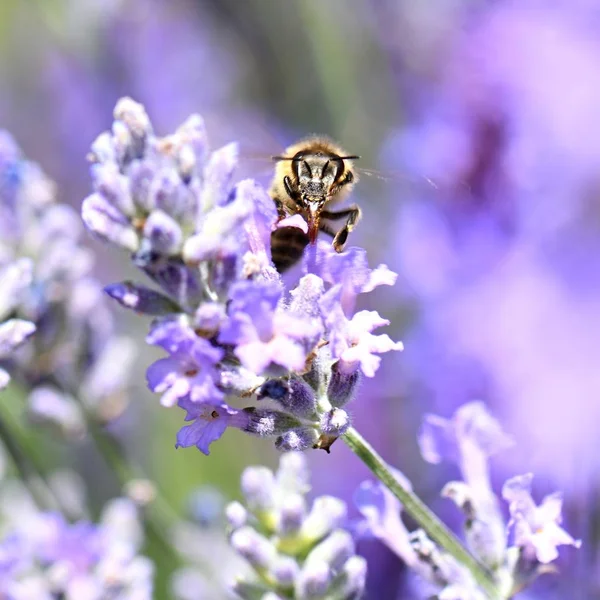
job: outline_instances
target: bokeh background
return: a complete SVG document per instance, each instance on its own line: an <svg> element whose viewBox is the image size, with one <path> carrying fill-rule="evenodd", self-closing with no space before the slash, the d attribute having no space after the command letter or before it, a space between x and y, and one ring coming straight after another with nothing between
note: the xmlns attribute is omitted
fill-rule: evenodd
<svg viewBox="0 0 600 600"><path fill-rule="evenodd" d="M465 401L483 399L517 442L513 449L494 459L495 484L517 473L534 472L537 497L559 488L565 492L567 530L585 542L582 551L565 550L558 576L542 578L530 591L531 598L600 598L600 271L600 133L597 125L600 102L600 7L588 0L540 2L453 0L435 3L406 0L169 0L2 0L0 7L0 127L10 130L26 153L57 182L60 199L78 207L90 189L86 155L95 136L110 126L115 101L124 94L144 103L158 134L168 134L192 112L203 114L214 147L235 139L241 147L240 177L251 174L268 183L268 157L307 133L325 133L361 157L360 166L380 173L363 175L355 193L365 215L351 242L367 248L372 266L383 262L400 274L395 288L380 288L362 303L390 319L390 336L405 342L404 354L386 357L375 379L364 384L353 408L355 425L445 518L459 524L455 508L436 498L454 470L425 464L418 452L416 433L425 412L448 416ZM229 431L206 458L194 449L174 451L174 441L181 417L178 411L166 411L145 387L144 370L155 356L143 343L144 327L114 306L119 321L139 341L130 408L114 426L130 451L156 481L175 511L185 515L194 491L212 485L226 498L237 497L240 471L249 464L277 464L272 444ZM72 465L86 478L91 502L98 506L119 491L116 480L85 441L58 443L48 433L32 430L37 445L47 450L48 460ZM330 454L311 454L315 491L350 498L355 485L368 474L341 444ZM371 598L402 598L404 573L399 562L375 543L363 544L371 558ZM95 275L105 284L134 276L119 253L88 240L97 255ZM4 409L18 419L22 399L14 389ZM159 597L166 597L166 567L159 571Z"/></svg>

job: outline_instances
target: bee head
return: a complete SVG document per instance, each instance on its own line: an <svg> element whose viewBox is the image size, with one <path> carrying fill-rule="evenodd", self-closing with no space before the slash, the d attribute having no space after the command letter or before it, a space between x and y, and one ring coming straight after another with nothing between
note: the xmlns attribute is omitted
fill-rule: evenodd
<svg viewBox="0 0 600 600"><path fill-rule="evenodd" d="M315 241L318 229L321 213L328 201L336 197L340 189L353 181L354 177L345 161L360 157L347 155L338 151L338 147L323 138L310 138L298 144L289 148L290 155L272 157L277 161L290 161L291 172L288 193L291 197L297 197L296 203L301 204L308 214L309 236L311 241Z"/></svg>

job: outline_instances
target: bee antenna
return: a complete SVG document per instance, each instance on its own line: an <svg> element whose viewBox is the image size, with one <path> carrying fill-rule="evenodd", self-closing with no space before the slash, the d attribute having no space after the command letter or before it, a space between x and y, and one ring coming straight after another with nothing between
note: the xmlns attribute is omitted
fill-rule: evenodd
<svg viewBox="0 0 600 600"><path fill-rule="evenodd" d="M271 156L272 160L277 162L278 161L292 161L296 160L295 158L282 156Z"/></svg>
<svg viewBox="0 0 600 600"><path fill-rule="evenodd" d="M347 156L341 156L337 158L344 160L351 159L360 159L361 157L357 155L349 155Z"/></svg>

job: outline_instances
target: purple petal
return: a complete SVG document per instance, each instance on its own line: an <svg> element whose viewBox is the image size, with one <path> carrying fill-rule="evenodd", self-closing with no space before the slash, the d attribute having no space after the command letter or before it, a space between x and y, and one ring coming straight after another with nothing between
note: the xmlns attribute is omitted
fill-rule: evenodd
<svg viewBox="0 0 600 600"><path fill-rule="evenodd" d="M531 497L531 491L533 476L532 472L527 474L513 477L505 482L502 489L502 497L510 503L515 502L521 504L524 499L528 501Z"/></svg>
<svg viewBox="0 0 600 600"><path fill-rule="evenodd" d="M158 345L171 354L180 351L187 351L194 340L197 337L187 324L184 319L179 317L175 318L167 318L158 320L153 323L150 331L146 338L146 342L151 345Z"/></svg>
<svg viewBox="0 0 600 600"><path fill-rule="evenodd" d="M162 406L169 407L175 406L180 399L189 395L190 393L190 383L188 379L184 377L176 378L173 383L163 394L160 401Z"/></svg>
<svg viewBox="0 0 600 600"><path fill-rule="evenodd" d="M401 519L400 515L402 506L395 496L380 482L364 481L356 491L353 497L356 507L364 517L366 522L361 529L372 535L381 541L397 555L409 565L415 565L416 557L409 540L409 534ZM410 489L410 483L399 473L405 483Z"/></svg>
<svg viewBox="0 0 600 600"><path fill-rule="evenodd" d="M179 375L181 365L180 361L171 357L167 357L158 360L149 366L146 372L146 377L149 389L154 392L161 393L171 386Z"/></svg>
<svg viewBox="0 0 600 600"><path fill-rule="evenodd" d="M350 321L350 327L357 332L358 335L363 332L370 332L379 327L389 325L389 320L382 318L377 311L372 311L364 310L356 313Z"/></svg>
<svg viewBox="0 0 600 600"><path fill-rule="evenodd" d="M257 341L258 334L250 316L244 313L236 313L228 318L223 324L220 330L218 339L220 343L235 345L249 343Z"/></svg>
<svg viewBox="0 0 600 600"><path fill-rule="evenodd" d="M204 403L217 404L223 399L224 395L216 386L211 377L201 373L201 376L194 379L191 384L190 389L190 398L193 402L200 403Z"/></svg>
<svg viewBox="0 0 600 600"><path fill-rule="evenodd" d="M423 422L418 434L418 442L423 459L428 462L434 464L438 464L444 460L455 462L459 461L459 452L453 427L450 421L436 415L428 414L424 418Z"/></svg>
<svg viewBox="0 0 600 600"><path fill-rule="evenodd" d="M212 442L221 437L230 422L231 416L237 412L233 409L208 405L204 404L197 413L196 421L192 424L181 428L177 435L177 442L176 447L187 447L195 445L200 451L207 455L209 454L209 447Z"/></svg>
<svg viewBox="0 0 600 600"><path fill-rule="evenodd" d="M360 291L364 293L369 292L382 285L393 286L397 280L398 274L390 270L387 266L382 264L372 271L371 272L366 283Z"/></svg>
<svg viewBox="0 0 600 600"><path fill-rule="evenodd" d="M257 341L239 346L235 349L235 353L244 367L257 375L263 373L271 363L271 357L267 350L266 345L261 342Z"/></svg>
<svg viewBox="0 0 600 600"><path fill-rule="evenodd" d="M542 523L553 522L559 523L562 518L562 513L563 497L561 492L556 492L545 497L537 510L537 520Z"/></svg>
<svg viewBox="0 0 600 600"><path fill-rule="evenodd" d="M456 412L454 419L456 426L456 435L460 438L470 437L487 457L491 456L515 444L511 437L504 433L500 424L489 412L482 402L471 402L460 407Z"/></svg>
<svg viewBox="0 0 600 600"><path fill-rule="evenodd" d="M381 358L370 353L369 349L362 345L346 349L341 355L338 367L342 373L348 375L354 372L359 368L365 376L370 378L374 377L381 363Z"/></svg>
<svg viewBox="0 0 600 600"><path fill-rule="evenodd" d="M302 347L294 341L284 336L279 335L272 340L269 345L269 353L271 357L271 361L288 369L294 371L303 371L306 361L306 353Z"/></svg>
<svg viewBox="0 0 600 600"><path fill-rule="evenodd" d="M177 405L181 408L186 411L185 421L189 421L193 420L197 418L202 414L205 409L203 404L192 401L189 396L184 396L178 400Z"/></svg>
<svg viewBox="0 0 600 600"><path fill-rule="evenodd" d="M196 336L196 337L189 353L190 357L200 366L214 365L223 357L224 352L221 348L214 346L207 340Z"/></svg>

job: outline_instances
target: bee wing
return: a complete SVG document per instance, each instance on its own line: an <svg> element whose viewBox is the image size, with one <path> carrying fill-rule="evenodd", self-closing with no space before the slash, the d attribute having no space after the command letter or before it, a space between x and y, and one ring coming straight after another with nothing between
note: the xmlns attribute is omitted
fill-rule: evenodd
<svg viewBox="0 0 600 600"><path fill-rule="evenodd" d="M425 176L413 176L395 171L383 171L360 167L355 167L355 169L359 175L391 183L399 183L411 186L418 186L427 185L436 190L441 189L441 184L430 178Z"/></svg>

